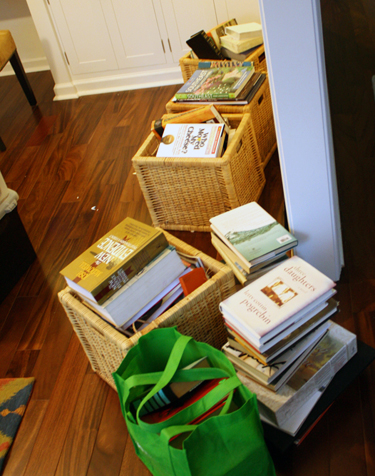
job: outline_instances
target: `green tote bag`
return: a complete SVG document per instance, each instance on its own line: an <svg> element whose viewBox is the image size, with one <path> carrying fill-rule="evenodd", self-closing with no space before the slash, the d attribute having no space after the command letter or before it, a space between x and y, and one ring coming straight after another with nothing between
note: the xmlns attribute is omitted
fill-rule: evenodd
<svg viewBox="0 0 375 476"><path fill-rule="evenodd" d="M195 341L190 337L181 335L174 327L153 330L140 338L137 344L128 353L118 369L113 375L119 395L122 412L124 417L137 454L154 476L275 476L275 470L263 437L263 432L259 416L256 398L239 380L232 365L223 353L207 344ZM172 382L193 382L220 378L220 383L199 399L166 420L150 423L140 417L146 403L160 390ZM220 413L196 424L189 424L221 401L222 405ZM210 367L185 369L189 364L205 357L210 361ZM186 436L178 448L174 443L177 434ZM136 401L141 402L135 411L132 403Z"/></svg>

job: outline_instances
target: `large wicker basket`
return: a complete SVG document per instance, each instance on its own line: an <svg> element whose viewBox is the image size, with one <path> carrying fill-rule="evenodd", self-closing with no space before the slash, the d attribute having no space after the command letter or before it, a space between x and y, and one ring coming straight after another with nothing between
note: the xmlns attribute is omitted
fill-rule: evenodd
<svg viewBox="0 0 375 476"><path fill-rule="evenodd" d="M143 194L154 225L168 230L210 231L210 218L249 202L258 200L265 184L265 177L260 160L252 123L249 113L244 115L227 115L231 126L237 129L234 138L222 157L205 159L195 158L172 158L154 157L159 143L152 132L132 159L137 176Z"/></svg>
<svg viewBox="0 0 375 476"><path fill-rule="evenodd" d="M200 62L211 61L211 60L198 59L194 59L190 57L190 52L187 52L179 61L184 83L188 80L197 69ZM254 67L255 71L262 72L267 72L267 67L264 48L263 44L256 49L247 57L245 61L251 61L254 63ZM220 63L220 61L217 62ZM225 63L225 61L222 62Z"/></svg>
<svg viewBox="0 0 375 476"><path fill-rule="evenodd" d="M150 324L146 329L129 338L122 334L85 306L74 292L68 287L58 294L59 299L81 343L94 371L111 386L115 389L112 374L119 366L129 349L137 343L139 338L144 334L155 328L177 326L177 330L183 334L190 335L196 340L205 342L219 349L226 341L227 335L219 308L219 303L235 292L235 282L233 273L228 267L210 257L164 231L170 245L175 246L177 250L201 258L209 275L210 279Z"/></svg>
<svg viewBox="0 0 375 476"><path fill-rule="evenodd" d="M268 78L267 77L249 104L240 106L219 105L215 105L216 109L222 114L250 114L252 124L259 152L261 163L264 168L275 151L277 145L271 97ZM166 105L166 110L168 114L179 113L186 111L191 110L200 106L199 104L190 104L182 102L175 102L171 99Z"/></svg>

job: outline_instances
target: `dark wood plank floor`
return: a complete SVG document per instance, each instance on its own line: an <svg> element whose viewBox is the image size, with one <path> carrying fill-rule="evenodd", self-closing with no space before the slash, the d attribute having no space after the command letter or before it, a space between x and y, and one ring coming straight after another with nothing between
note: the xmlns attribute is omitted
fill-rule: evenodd
<svg viewBox="0 0 375 476"><path fill-rule="evenodd" d="M37 254L37 259L0 306L0 377L36 376L35 388L4 472L4 476L95 475L150 475L136 458L121 415L117 394L92 372L87 359L57 298L57 293L65 286L59 270L128 214L150 224L150 218L131 165L131 158L148 134L150 123L164 112L164 106L176 90L176 86L83 97L77 100L53 102L52 81L49 71L29 75L39 106L31 111L15 77L0 78L0 134L8 149L0 155L0 169L9 187L19 193L18 211ZM375 347L375 258L373 250L375 239L375 189L373 185L375 173L375 107L371 81L375 66L375 9L371 0L322 0L324 35L346 265L338 285L341 313L336 316L336 321L355 332L361 340ZM372 475L375 471L375 365L371 365L335 403L300 447L277 468L278 476L333 476ZM282 192L277 153L266 167L267 183L260 203L278 219L283 217ZM217 256L206 233L175 232L179 237L212 256Z"/></svg>

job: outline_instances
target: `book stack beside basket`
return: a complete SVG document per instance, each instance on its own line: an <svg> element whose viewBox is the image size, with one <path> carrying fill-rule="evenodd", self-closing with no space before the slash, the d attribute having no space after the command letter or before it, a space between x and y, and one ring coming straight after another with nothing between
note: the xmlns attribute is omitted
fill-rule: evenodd
<svg viewBox="0 0 375 476"><path fill-rule="evenodd" d="M329 278L301 258L295 256L286 260L221 303L220 307L228 334L228 341L222 349L236 368L241 379L250 390L257 394L259 409L262 420L291 435L295 435L336 373L344 366L357 351L357 343L356 336L332 321L331 317L338 311L338 303L333 297L335 293L335 283Z"/></svg>
<svg viewBox="0 0 375 476"><path fill-rule="evenodd" d="M288 258L287 253L298 245L298 240L283 226L279 223L256 202L251 202L214 217L210 218L211 234L211 242L226 263L233 271L240 284L246 285Z"/></svg>

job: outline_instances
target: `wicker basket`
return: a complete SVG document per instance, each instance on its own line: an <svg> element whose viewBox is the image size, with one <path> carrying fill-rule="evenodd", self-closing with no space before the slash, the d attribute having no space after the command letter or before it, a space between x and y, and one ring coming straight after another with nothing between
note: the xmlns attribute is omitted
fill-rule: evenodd
<svg viewBox="0 0 375 476"><path fill-rule="evenodd" d="M250 114L262 166L264 168L275 151L277 145L271 97L268 78L267 77L249 104L240 106L219 105L215 105L216 109L222 114L243 114L248 113ZM175 113L179 113L199 107L199 104L191 104L170 100L166 105L166 110L168 114Z"/></svg>
<svg viewBox="0 0 375 476"><path fill-rule="evenodd" d="M195 158L172 158L154 157L159 143L152 132L133 158L133 163L139 183L154 225L168 230L210 231L209 219L224 212L249 202L258 200L265 184L265 176L259 158L259 154L249 113L244 115L227 115L231 126L237 129L234 138L222 157L205 159Z"/></svg>
<svg viewBox="0 0 375 476"><path fill-rule="evenodd" d="M57 295L82 345L94 371L113 388L116 390L112 374L119 366L129 349L136 344L139 338L144 334L155 328L177 326L178 331L186 335L190 335L196 340L205 342L219 349L226 341L227 335L219 308L219 303L235 292L235 282L233 273L228 267L208 256L166 232L164 232L170 244L175 246L177 250L201 258L210 277L205 283L155 320L145 329L129 338L122 334L85 306L68 286Z"/></svg>
<svg viewBox="0 0 375 476"><path fill-rule="evenodd" d="M206 61L212 61L210 60L198 59L194 59L190 57L190 52L187 52L179 61L184 83L187 81L198 68L198 63ZM267 72L267 67L264 48L263 44L253 52L247 57L245 61L251 61L254 63L254 67L255 71L260 72Z"/></svg>

